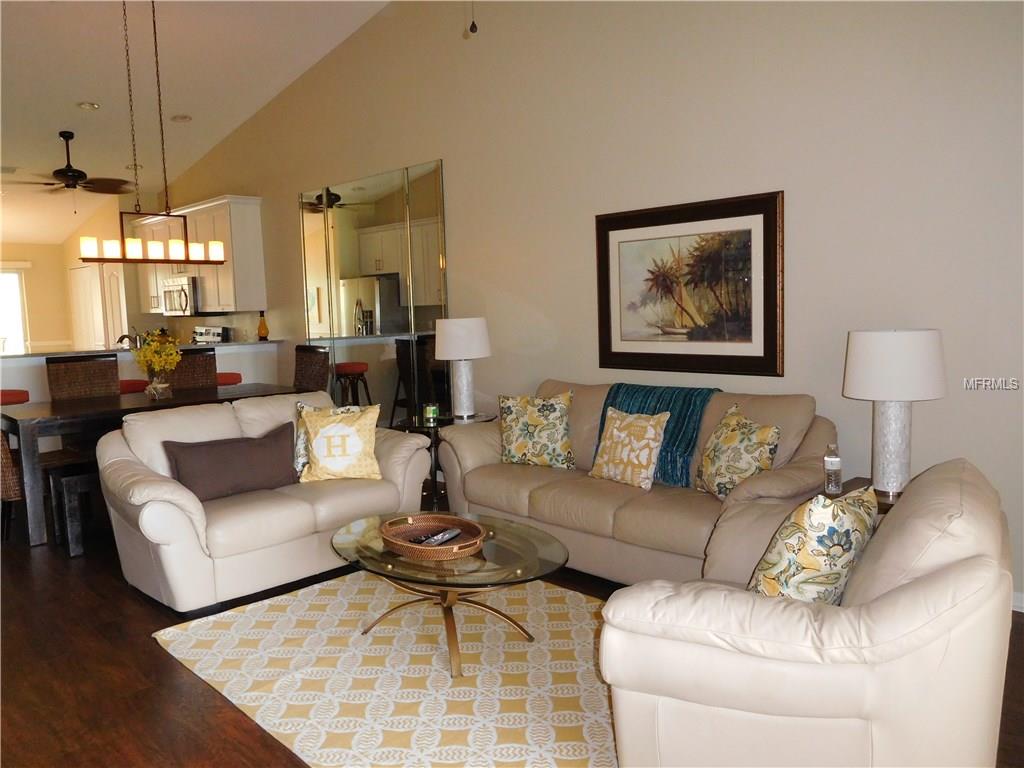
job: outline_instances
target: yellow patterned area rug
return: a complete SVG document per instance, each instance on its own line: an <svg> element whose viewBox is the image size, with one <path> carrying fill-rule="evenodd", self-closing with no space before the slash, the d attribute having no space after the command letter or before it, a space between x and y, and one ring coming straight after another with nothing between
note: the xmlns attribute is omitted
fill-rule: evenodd
<svg viewBox="0 0 1024 768"><path fill-rule="evenodd" d="M311 766L616 766L608 693L595 668L601 601L539 581L480 595L480 599L516 618L536 637L530 644L500 620L470 606L455 606L465 677L452 680L440 608L428 603L395 613L364 636L359 633L368 622L392 606L410 599L379 578L359 572L284 595L159 631L154 636L164 649L213 687Z"/></svg>

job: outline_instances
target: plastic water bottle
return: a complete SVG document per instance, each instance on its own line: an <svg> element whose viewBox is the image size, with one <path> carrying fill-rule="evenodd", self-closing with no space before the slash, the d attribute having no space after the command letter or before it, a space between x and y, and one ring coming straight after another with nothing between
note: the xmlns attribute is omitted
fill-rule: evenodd
<svg viewBox="0 0 1024 768"><path fill-rule="evenodd" d="M825 486L824 491L827 496L836 496L841 494L842 490L842 482L841 461L836 444L828 444L823 460L825 480Z"/></svg>

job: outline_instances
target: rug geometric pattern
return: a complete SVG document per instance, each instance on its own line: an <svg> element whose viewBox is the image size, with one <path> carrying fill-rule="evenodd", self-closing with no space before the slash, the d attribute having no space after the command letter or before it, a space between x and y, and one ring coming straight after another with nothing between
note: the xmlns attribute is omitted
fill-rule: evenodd
<svg viewBox="0 0 1024 768"><path fill-rule="evenodd" d="M372 575L359 571L318 585L163 630L153 635L163 647L311 766L616 766L608 690L595 669L602 602L540 581L483 594L478 598L516 618L536 637L531 644L498 619L468 606L455 606L465 676L452 680L440 609L435 605L417 605L391 616L365 637L359 632L371 618L410 598Z"/></svg>

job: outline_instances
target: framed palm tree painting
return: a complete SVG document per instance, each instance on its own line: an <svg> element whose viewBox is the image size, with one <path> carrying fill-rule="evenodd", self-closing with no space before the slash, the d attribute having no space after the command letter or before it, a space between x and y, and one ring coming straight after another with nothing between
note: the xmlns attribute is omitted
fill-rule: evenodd
<svg viewBox="0 0 1024 768"><path fill-rule="evenodd" d="M612 368L783 376L783 192L766 193L596 216L600 368Z"/></svg>

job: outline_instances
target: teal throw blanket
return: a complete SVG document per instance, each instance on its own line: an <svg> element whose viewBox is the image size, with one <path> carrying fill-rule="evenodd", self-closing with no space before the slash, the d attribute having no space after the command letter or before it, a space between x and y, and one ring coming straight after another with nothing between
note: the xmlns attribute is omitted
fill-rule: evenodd
<svg viewBox="0 0 1024 768"><path fill-rule="evenodd" d="M639 414L652 415L667 411L671 413L665 431L654 480L667 485L683 487L690 486L690 461L697 439L704 410L712 395L721 390L710 388L691 388L639 385L616 383L610 389L604 402L598 434L603 436L607 411L611 407L628 414Z"/></svg>

